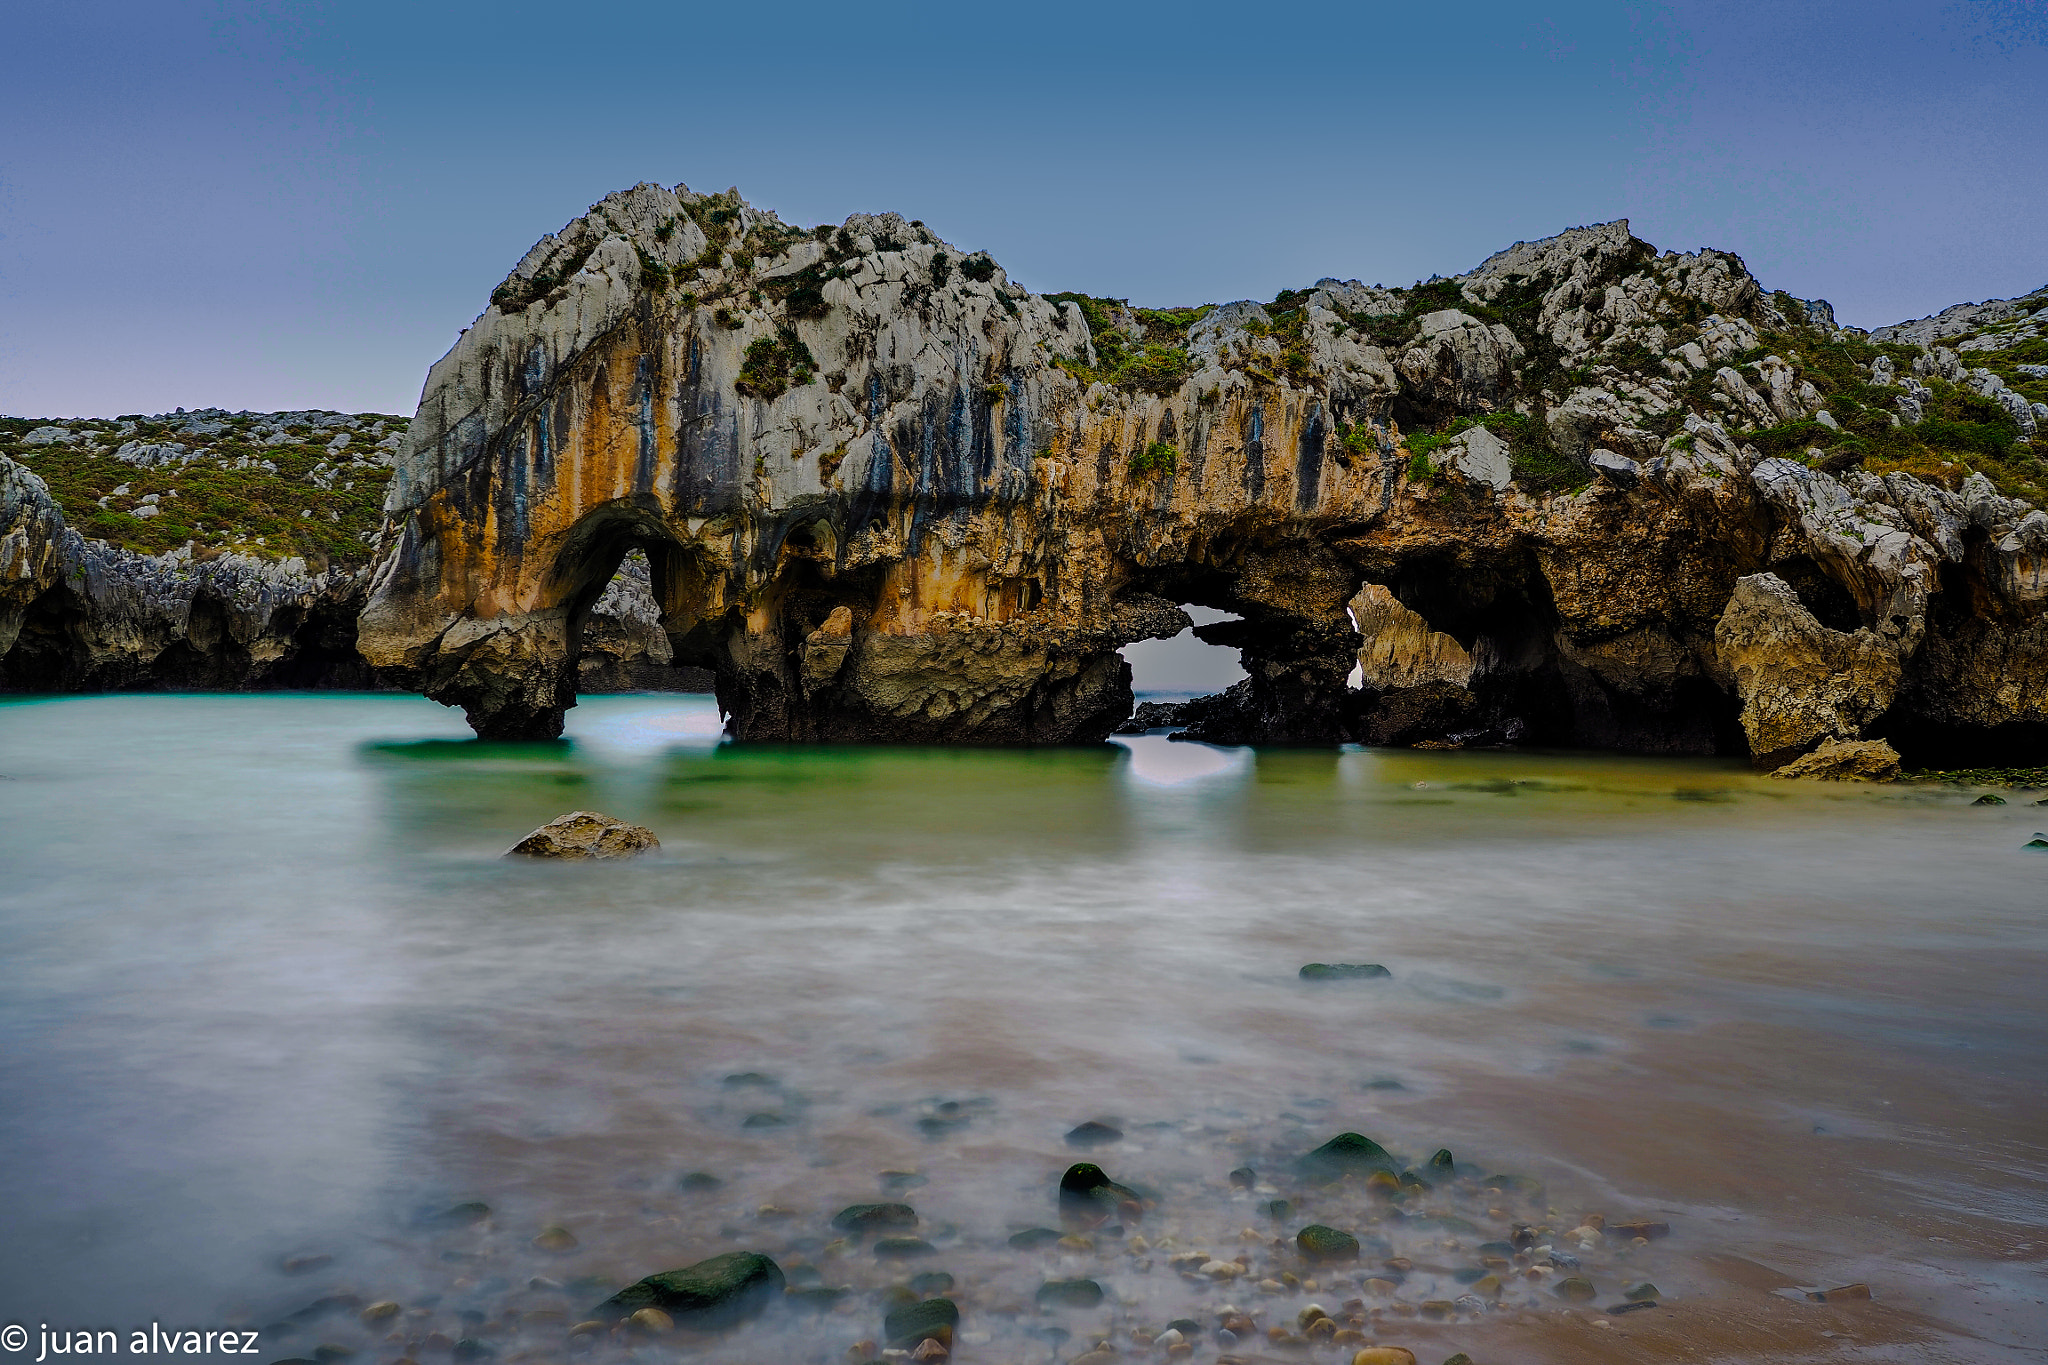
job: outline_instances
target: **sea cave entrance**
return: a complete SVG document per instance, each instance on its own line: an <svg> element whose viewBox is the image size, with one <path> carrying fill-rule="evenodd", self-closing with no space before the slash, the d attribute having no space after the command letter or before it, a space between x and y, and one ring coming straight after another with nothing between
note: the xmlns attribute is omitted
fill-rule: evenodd
<svg viewBox="0 0 2048 1365"><path fill-rule="evenodd" d="M1192 602L1180 604L1194 624L1170 639L1141 641L1125 646L1119 651L1131 668L1136 707L1132 718L1117 733L1138 733L1183 726L1186 704L1196 699L1217 695L1248 678L1239 647L1205 641L1196 633L1203 627L1244 620L1236 613Z"/></svg>

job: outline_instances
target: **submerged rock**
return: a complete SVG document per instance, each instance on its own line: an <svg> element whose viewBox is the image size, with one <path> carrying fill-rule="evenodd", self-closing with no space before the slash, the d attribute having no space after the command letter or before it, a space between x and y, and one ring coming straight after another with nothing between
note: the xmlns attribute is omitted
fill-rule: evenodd
<svg viewBox="0 0 2048 1365"><path fill-rule="evenodd" d="M1354 1132L1344 1132L1303 1157L1299 1163L1305 1175L1326 1179L1335 1179L1347 1174L1367 1175L1375 1171L1397 1172L1398 1165L1386 1150L1372 1140Z"/></svg>
<svg viewBox="0 0 2048 1365"><path fill-rule="evenodd" d="M1330 980L1384 978L1392 976L1390 970L1381 964L1373 963L1355 964L1333 963L1311 963L1303 966L1298 973L1302 980Z"/></svg>
<svg viewBox="0 0 2048 1365"><path fill-rule="evenodd" d="M1358 1259L1360 1252L1360 1244L1356 1237L1346 1232L1320 1224L1311 1224L1301 1229L1296 1236L1296 1244L1303 1256L1311 1261L1320 1262Z"/></svg>
<svg viewBox="0 0 2048 1365"><path fill-rule="evenodd" d="M1817 779L1821 780L1887 782L1896 780L1900 775L1900 755L1883 740L1853 741L1831 740L1805 755L1773 771L1769 776L1780 779Z"/></svg>
<svg viewBox="0 0 2048 1365"><path fill-rule="evenodd" d="M1100 1304L1105 1296L1102 1287L1095 1280L1084 1278L1048 1281L1041 1285L1035 1297L1038 1305L1068 1308L1091 1308Z"/></svg>
<svg viewBox="0 0 2048 1365"><path fill-rule="evenodd" d="M659 850L659 840L647 829L593 811L574 811L542 826L513 846L507 855L566 860L628 858Z"/></svg>
<svg viewBox="0 0 2048 1365"><path fill-rule="evenodd" d="M853 1232L866 1232L881 1229L897 1229L915 1227L919 1220L914 1208L904 1203L865 1203L846 1207L832 1218L832 1226L840 1231Z"/></svg>
<svg viewBox="0 0 2048 1365"><path fill-rule="evenodd" d="M651 1275L627 1287L594 1309L591 1317L613 1322L647 1308L657 1308L671 1317L677 1325L695 1330L716 1330L755 1315L784 1290L786 1282L782 1271L772 1259L761 1252L729 1252L680 1269Z"/></svg>
<svg viewBox="0 0 2048 1365"><path fill-rule="evenodd" d="M1116 1143L1125 1136L1122 1130L1106 1123L1093 1120L1080 1124L1066 1134L1065 1141L1069 1146L1085 1148Z"/></svg>
<svg viewBox="0 0 2048 1365"><path fill-rule="evenodd" d="M2008 802L2003 798L1989 793L1978 797L1970 805L1975 806L2004 806Z"/></svg>
<svg viewBox="0 0 2048 1365"><path fill-rule="evenodd" d="M959 1318L959 1309L951 1299L939 1297L909 1304L888 1313L884 1323L884 1337L891 1348L911 1348L926 1340L935 1340L950 1347Z"/></svg>
<svg viewBox="0 0 2048 1365"><path fill-rule="evenodd" d="M1061 1241L1062 1234L1054 1229L1042 1227L1034 1227L1017 1232L1010 1236L1007 1243L1012 1249L1023 1250L1035 1250Z"/></svg>
<svg viewBox="0 0 2048 1365"><path fill-rule="evenodd" d="M909 1236L891 1236L879 1238L873 1245L873 1252L878 1259L904 1259L931 1254L937 1250L930 1242L920 1238Z"/></svg>
<svg viewBox="0 0 2048 1365"><path fill-rule="evenodd" d="M1076 1163L1061 1177L1059 1199L1062 1214L1088 1222L1101 1222L1120 1211L1133 1216L1142 1204L1136 1192L1113 1181L1097 1166L1091 1163Z"/></svg>

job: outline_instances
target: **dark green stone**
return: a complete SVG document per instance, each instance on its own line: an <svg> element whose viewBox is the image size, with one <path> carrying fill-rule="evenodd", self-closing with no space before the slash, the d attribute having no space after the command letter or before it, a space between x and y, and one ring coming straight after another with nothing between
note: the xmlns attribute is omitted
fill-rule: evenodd
<svg viewBox="0 0 2048 1365"><path fill-rule="evenodd" d="M1360 1245L1356 1237L1346 1232L1319 1224L1312 1224L1301 1229L1296 1236L1297 1247L1305 1257L1313 1261L1356 1260L1360 1252Z"/></svg>
<svg viewBox="0 0 2048 1365"><path fill-rule="evenodd" d="M1456 1167L1453 1155L1449 1149L1439 1149L1429 1159L1428 1166L1431 1173L1443 1178L1455 1177Z"/></svg>
<svg viewBox="0 0 2048 1365"><path fill-rule="evenodd" d="M1239 1167L1229 1172L1229 1180L1233 1187L1243 1189L1251 1189L1256 1183L1256 1172L1251 1167Z"/></svg>
<svg viewBox="0 0 2048 1365"><path fill-rule="evenodd" d="M941 1297L908 1304L889 1312L885 1318L884 1336L892 1348L914 1348L925 1339L937 1339L949 1345L960 1315L957 1305L949 1299Z"/></svg>
<svg viewBox="0 0 2048 1365"><path fill-rule="evenodd" d="M950 1273L934 1271L921 1273L912 1277L909 1283L910 1289L921 1298L929 1298L947 1295L955 1285L955 1278Z"/></svg>
<svg viewBox="0 0 2048 1365"><path fill-rule="evenodd" d="M785 1275L771 1258L759 1252L733 1252L713 1257L685 1268L649 1276L624 1289L593 1310L592 1317L614 1321L647 1306L667 1312L680 1325L699 1330L711 1330L736 1323L754 1315L785 1288Z"/></svg>
<svg viewBox="0 0 2048 1365"><path fill-rule="evenodd" d="M1277 1220L1283 1220L1289 1217L1293 1211L1293 1206L1290 1201L1283 1199L1277 1199L1269 1202L1266 1206L1266 1211L1269 1216Z"/></svg>
<svg viewBox="0 0 2048 1365"><path fill-rule="evenodd" d="M1996 795L1986 794L1979 797L1970 804L1974 806L2003 806L2007 804L2005 799Z"/></svg>
<svg viewBox="0 0 2048 1365"><path fill-rule="evenodd" d="M1058 1241L1062 1235L1058 1230L1042 1227L1035 1227L1013 1234L1008 1240L1008 1244L1011 1248L1021 1250L1033 1250Z"/></svg>
<svg viewBox="0 0 2048 1365"><path fill-rule="evenodd" d="M1069 1131L1064 1139L1069 1146L1086 1148L1110 1144L1120 1141L1124 1135L1121 1129L1096 1121L1088 1121Z"/></svg>
<svg viewBox="0 0 2048 1365"><path fill-rule="evenodd" d="M1101 1286L1092 1279L1080 1278L1075 1279L1046 1281L1037 1292L1036 1301L1039 1305L1066 1308L1091 1308L1100 1304L1104 1296Z"/></svg>
<svg viewBox="0 0 2048 1365"><path fill-rule="evenodd" d="M491 1210L489 1204L474 1201L457 1204L435 1215L428 1221L437 1225L450 1227L471 1226L481 1222L490 1216Z"/></svg>
<svg viewBox="0 0 2048 1365"><path fill-rule="evenodd" d="M1375 963L1354 964L1334 963L1311 963L1303 966L1298 973L1302 980L1323 980L1368 979L1390 977L1391 973L1385 966Z"/></svg>
<svg viewBox="0 0 2048 1365"><path fill-rule="evenodd" d="M1349 1174L1363 1175L1380 1170L1395 1172L1399 1169L1391 1156L1379 1144L1357 1133L1347 1132L1339 1135L1308 1154L1300 1162L1306 1174L1326 1179L1333 1179Z"/></svg>
<svg viewBox="0 0 2048 1365"><path fill-rule="evenodd" d="M933 1253L936 1249L932 1244L920 1238L907 1236L891 1236L877 1239L873 1247L874 1254L879 1258L898 1259L919 1256Z"/></svg>
<svg viewBox="0 0 2048 1365"><path fill-rule="evenodd" d="M723 1180L707 1172L697 1171L684 1174L678 1181L678 1189L687 1192L702 1192L719 1188L724 1184Z"/></svg>
<svg viewBox="0 0 2048 1365"><path fill-rule="evenodd" d="M743 1129L754 1130L786 1127L789 1121L784 1115L767 1112L761 1112L747 1116L742 1125Z"/></svg>
<svg viewBox="0 0 2048 1365"><path fill-rule="evenodd" d="M846 1207L832 1218L832 1227L845 1232L867 1232L882 1229L906 1228L916 1226L919 1220L913 1208L903 1203L865 1203Z"/></svg>
<svg viewBox="0 0 2048 1365"><path fill-rule="evenodd" d="M1061 1178L1059 1193L1062 1213L1082 1218L1100 1220L1114 1213L1123 1202L1139 1200L1135 1192L1113 1181L1097 1166L1091 1163L1075 1163Z"/></svg>

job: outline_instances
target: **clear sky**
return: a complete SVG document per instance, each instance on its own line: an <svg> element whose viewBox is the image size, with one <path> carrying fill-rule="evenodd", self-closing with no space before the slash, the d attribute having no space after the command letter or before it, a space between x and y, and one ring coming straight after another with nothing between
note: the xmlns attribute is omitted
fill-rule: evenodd
<svg viewBox="0 0 2048 1365"><path fill-rule="evenodd" d="M1769 286L1834 300L1842 320L1867 327L2048 283L2048 0L1510 4L1131 3L1055 0L1030 5L638 3L235 3L222 0L11 0L0 94L0 414L99 415L205 406L412 411L425 374L525 249L609 191L644 180L742 192L799 225L894 208L964 248L988 250L1029 288L1086 290L1159 306L1271 295L1326 275L1396 283L1468 269L1501 245L1619 216L1659 247L1734 249Z"/></svg>

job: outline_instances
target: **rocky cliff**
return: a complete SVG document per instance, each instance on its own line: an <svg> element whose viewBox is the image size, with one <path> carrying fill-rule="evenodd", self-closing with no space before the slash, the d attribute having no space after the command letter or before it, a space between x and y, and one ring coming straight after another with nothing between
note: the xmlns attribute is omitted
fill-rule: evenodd
<svg viewBox="0 0 2048 1365"><path fill-rule="evenodd" d="M1466 735L1671 752L1745 752L1772 763L1830 739L1885 735L1922 761L2041 745L2048 732L2048 533L2032 436L2048 411L2031 333L2008 345L1985 328L2030 329L2040 296L1888 340L1837 327L1827 305L1766 292L1732 254L1658 252L1617 221L1511 247L1464 275L1399 289L1328 279L1272 300L1168 311L1022 289L992 260L887 213L803 231L726 194L642 185L610 197L528 253L430 377L387 496L388 544L359 627L365 656L499 736L556 734L573 696L588 615L627 552L642 549L674 660L712 669L734 733L749 739L1055 742L1100 738L1132 709L1120 645L1181 630L1179 603L1204 603L1244 617L1198 633L1242 649L1248 680L1201 708L1207 737L1272 742ZM1373 619L1416 643L1361 641L1350 608L1372 584Z"/></svg>
<svg viewBox="0 0 2048 1365"><path fill-rule="evenodd" d="M386 477L407 429L407 419L326 412L240 413L184 410L156 417L44 421L0 417L0 691L64 692L128 689L229 690L376 686L379 679L356 650L356 618L366 601ZM671 665L641 562L637 581L627 564L598 608L581 686L588 691L709 684Z"/></svg>

